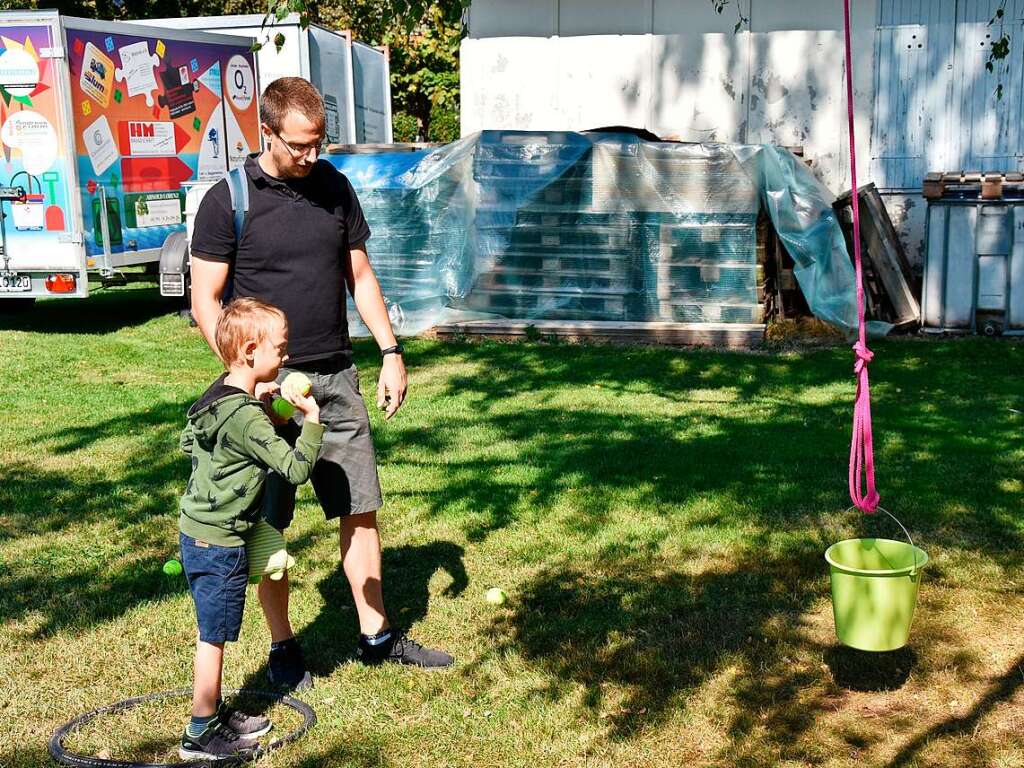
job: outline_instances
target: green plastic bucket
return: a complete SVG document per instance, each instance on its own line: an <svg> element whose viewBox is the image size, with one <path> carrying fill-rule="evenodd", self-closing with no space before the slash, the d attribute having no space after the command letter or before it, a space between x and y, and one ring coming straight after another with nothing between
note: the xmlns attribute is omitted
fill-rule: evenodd
<svg viewBox="0 0 1024 768"><path fill-rule="evenodd" d="M916 604L922 569L928 560L926 552L910 543L885 539L860 538L841 541L829 547L824 555L830 567L833 609L837 636L843 644L859 650L880 652L898 649L907 643Z"/></svg>

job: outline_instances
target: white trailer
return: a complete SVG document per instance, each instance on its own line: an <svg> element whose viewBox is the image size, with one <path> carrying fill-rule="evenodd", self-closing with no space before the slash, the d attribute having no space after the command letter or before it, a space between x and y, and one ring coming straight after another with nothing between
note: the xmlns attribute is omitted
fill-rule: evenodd
<svg viewBox="0 0 1024 768"><path fill-rule="evenodd" d="M201 30L219 34L242 35L252 38L262 46L257 53L260 75L259 86L261 92L269 84L280 77L295 76L309 80L323 95L327 117L327 140L333 144L349 144L359 142L356 112L358 99L353 90L353 75L354 67L351 34L347 31L335 32L315 24L302 28L298 14L293 13L272 25L263 26L265 17L260 14L155 19L152 23L177 28ZM274 41L277 35L282 35L283 44L278 48Z"/></svg>
<svg viewBox="0 0 1024 768"><path fill-rule="evenodd" d="M152 268L148 279L156 280L157 264L185 250L185 182L212 182L243 163L247 153L259 150L257 70L249 39L115 22L70 18L53 11L9 11L0 14L0 214L0 306L28 305L38 297L83 297L88 295L90 277L116 281L125 279L121 268L142 265ZM186 279L182 270L177 277L180 291Z"/></svg>
<svg viewBox="0 0 1024 768"><path fill-rule="evenodd" d="M353 42L352 49L355 113L355 144L389 144L393 142L389 58L388 47L377 48L358 42Z"/></svg>

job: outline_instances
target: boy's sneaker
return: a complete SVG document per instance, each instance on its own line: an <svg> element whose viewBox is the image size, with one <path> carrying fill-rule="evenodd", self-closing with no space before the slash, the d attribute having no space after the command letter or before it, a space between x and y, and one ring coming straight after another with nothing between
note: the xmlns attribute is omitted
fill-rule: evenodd
<svg viewBox="0 0 1024 768"><path fill-rule="evenodd" d="M297 641L294 637L272 646L268 660L268 679L271 685L276 688L288 691L302 691L313 687L312 677L306 667L303 654Z"/></svg>
<svg viewBox="0 0 1024 768"><path fill-rule="evenodd" d="M222 703L217 713L217 717L221 723L240 736L247 739L253 739L263 736L272 729L271 721L265 717L257 715L249 715L233 708L228 707L226 703Z"/></svg>
<svg viewBox="0 0 1024 768"><path fill-rule="evenodd" d="M369 666L384 663L395 663L414 666L427 669L442 669L452 665L454 658L443 651L427 648L408 637L403 630L393 628L391 636L387 641L375 646L366 641L365 637L360 636L356 654L358 659Z"/></svg>
<svg viewBox="0 0 1024 768"><path fill-rule="evenodd" d="M254 757L259 746L256 741L244 738L217 720L213 720L198 737L190 737L187 731L183 733L179 750L179 757L184 760L218 760L227 758L246 759Z"/></svg>

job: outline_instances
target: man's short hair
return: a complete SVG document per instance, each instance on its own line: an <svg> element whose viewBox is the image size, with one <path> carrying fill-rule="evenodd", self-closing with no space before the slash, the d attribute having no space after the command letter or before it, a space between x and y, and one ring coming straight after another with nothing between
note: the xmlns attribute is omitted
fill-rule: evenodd
<svg viewBox="0 0 1024 768"><path fill-rule="evenodd" d="M260 104L260 118L273 132L278 133L281 129L284 118L290 112L295 112L304 116L312 123L322 129L326 126L326 115L322 97L315 87L306 79L298 77L282 77L269 84L263 92Z"/></svg>
<svg viewBox="0 0 1024 768"><path fill-rule="evenodd" d="M255 298L245 297L234 299L224 308L217 322L215 333L215 343L219 354L224 363L229 366L241 360L245 343L250 340L260 343L270 334L275 322L282 322L287 328L287 321L284 312L272 305Z"/></svg>

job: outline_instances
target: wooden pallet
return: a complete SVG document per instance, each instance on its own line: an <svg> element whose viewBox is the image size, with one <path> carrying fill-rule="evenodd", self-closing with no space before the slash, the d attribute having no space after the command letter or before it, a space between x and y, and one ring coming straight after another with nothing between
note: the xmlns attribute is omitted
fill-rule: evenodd
<svg viewBox="0 0 1024 768"><path fill-rule="evenodd" d="M517 317L531 316L546 319L594 319L617 320L624 319L626 310L626 297L619 295L590 295L577 292L517 293L473 290L460 302L465 308Z"/></svg>
<svg viewBox="0 0 1024 768"><path fill-rule="evenodd" d="M630 292L630 287L627 281L620 277L581 272L569 272L552 270L540 272L523 272L495 271L485 272L479 275L476 285L479 290L505 291L514 290L532 291L540 289L560 291L581 290L588 294L595 293L625 294Z"/></svg>
<svg viewBox="0 0 1024 768"><path fill-rule="evenodd" d="M442 339L476 336L512 340L521 340L539 335L570 342L599 342L623 344L654 344L670 346L707 346L736 349L748 349L761 345L766 327L762 324L736 324L644 322L525 320L509 320L478 320L444 324L436 326L424 335Z"/></svg>
<svg viewBox="0 0 1024 768"><path fill-rule="evenodd" d="M939 199L948 195L957 196L976 196L982 199L1000 199L1007 195L1016 198L1024 197L1024 172L978 172L958 171L956 172L933 172L927 174L922 186L922 194L927 199Z"/></svg>
<svg viewBox="0 0 1024 768"><path fill-rule="evenodd" d="M859 190L862 251L866 291L872 316L903 328L912 326L920 321L919 291L915 291L915 279L901 244L875 185L869 184ZM853 255L852 236L852 193L848 191L833 204L846 236L851 259Z"/></svg>
<svg viewBox="0 0 1024 768"><path fill-rule="evenodd" d="M624 277L628 275L633 267L634 259L632 254L613 254L569 253L553 254L549 252L526 252L519 251L503 253L497 256L492 271L500 272L529 273L550 272L574 274L589 274Z"/></svg>
<svg viewBox="0 0 1024 768"><path fill-rule="evenodd" d="M762 323L764 319L764 306L759 303L742 304L705 302L692 299L688 301L658 301L657 306L657 316L660 320L672 322L705 323Z"/></svg>

